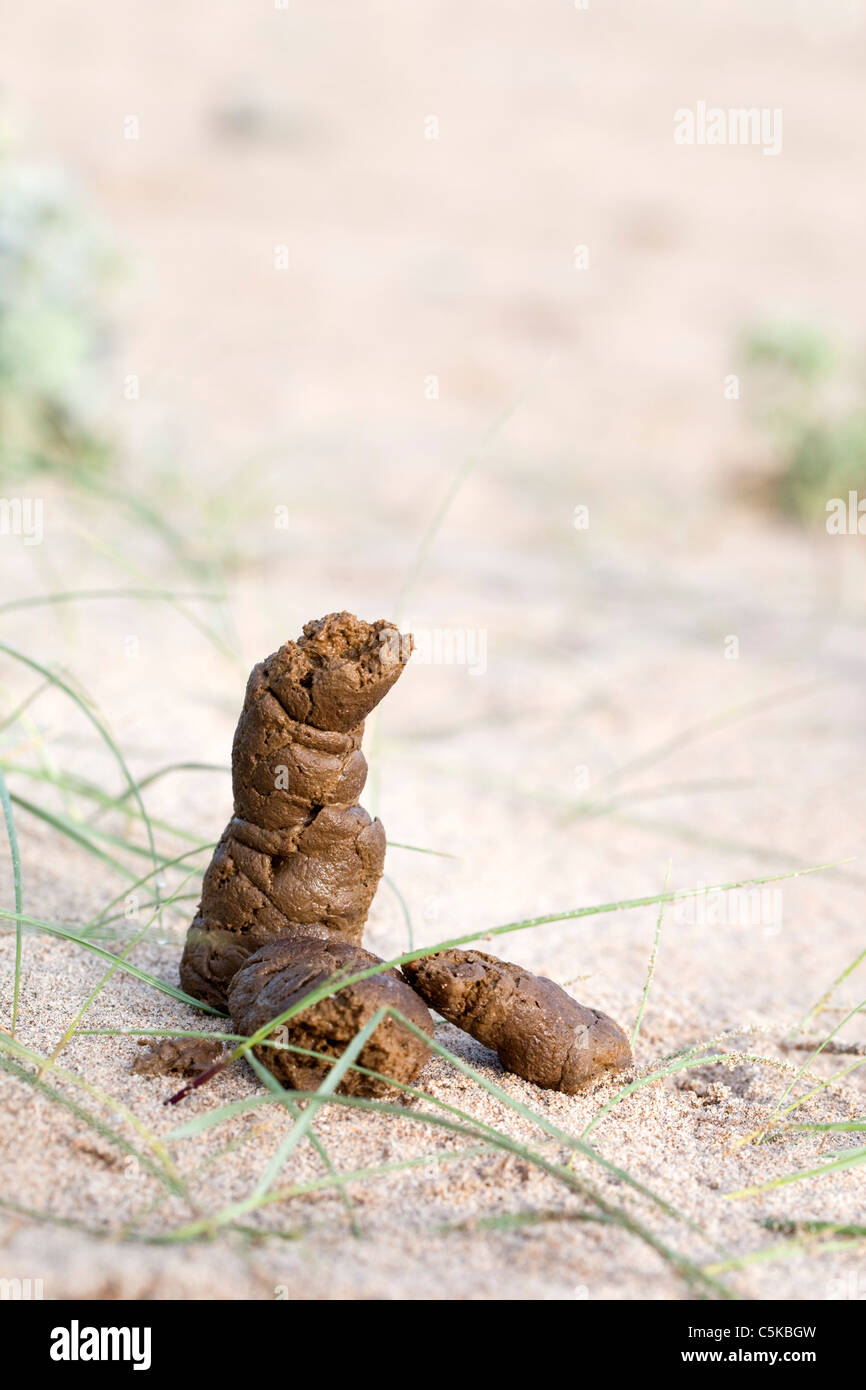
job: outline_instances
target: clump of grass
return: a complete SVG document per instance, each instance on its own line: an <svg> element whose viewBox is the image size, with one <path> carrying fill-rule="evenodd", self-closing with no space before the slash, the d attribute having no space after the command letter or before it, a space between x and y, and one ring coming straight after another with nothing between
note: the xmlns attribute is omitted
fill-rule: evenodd
<svg viewBox="0 0 866 1390"><path fill-rule="evenodd" d="M745 335L740 352L748 374L747 399L754 418L768 438L778 461L777 471L766 481L767 493L775 508L807 525L825 519L828 500L847 497L849 490L866 494L866 395L856 374L824 333L809 324L781 323L757 327Z"/></svg>
<svg viewBox="0 0 866 1390"><path fill-rule="evenodd" d="M115 264L106 239L67 180L53 172L15 162L0 150L0 482L16 481L33 473L64 473L71 469L92 482L107 473L114 453L103 424L104 359L108 337L104 308Z"/></svg>

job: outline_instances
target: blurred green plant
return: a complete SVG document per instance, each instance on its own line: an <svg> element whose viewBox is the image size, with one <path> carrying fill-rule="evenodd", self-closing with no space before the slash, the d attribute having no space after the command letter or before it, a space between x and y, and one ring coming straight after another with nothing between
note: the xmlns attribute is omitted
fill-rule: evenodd
<svg viewBox="0 0 866 1390"><path fill-rule="evenodd" d="M81 482L94 482L111 465L112 446L100 423L105 392L105 376L101 368L109 345L104 310L115 265L105 240L67 180L57 173L14 161L0 149L0 483L39 473L71 473Z"/></svg>
<svg viewBox="0 0 866 1390"><path fill-rule="evenodd" d="M781 467L767 481L767 492L774 507L806 524L825 518L828 499L847 496L850 489L866 494L866 404L861 383L826 334L807 323L785 322L753 328L744 336L739 354L751 372L750 398L760 403L752 411L759 425L769 437Z"/></svg>

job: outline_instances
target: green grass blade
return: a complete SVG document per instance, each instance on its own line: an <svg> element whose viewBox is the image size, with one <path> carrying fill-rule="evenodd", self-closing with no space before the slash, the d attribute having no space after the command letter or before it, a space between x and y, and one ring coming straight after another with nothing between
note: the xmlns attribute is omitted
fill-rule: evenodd
<svg viewBox="0 0 866 1390"><path fill-rule="evenodd" d="M866 958L866 948L864 948L845 969L836 978L831 985L819 999L796 1024L788 1036L792 1037L802 1030L811 1019L824 1008L835 991L854 971Z"/></svg>
<svg viewBox="0 0 866 1390"><path fill-rule="evenodd" d="M284 1098L282 1088L276 1079L252 1052L246 1057L259 1079L285 1107L294 1121L298 1122L303 1114L300 1108ZM334 1174L336 1170L325 1147L314 1131L310 1130L306 1136L309 1142L329 1173ZM354 1210L354 1205L344 1185L337 1188L348 1215L351 1229L354 1237L360 1237L361 1233Z"/></svg>
<svg viewBox="0 0 866 1390"><path fill-rule="evenodd" d="M311 1093L307 1105L278 1149L259 1182L248 1200L253 1204L270 1189L282 1169L287 1158L308 1131L322 1100L335 1092L346 1072L385 1017L387 1012L386 1008L380 1008L355 1035L315 1092Z"/></svg>
<svg viewBox="0 0 866 1390"><path fill-rule="evenodd" d="M13 810L2 768L0 768L0 794L9 845L12 867L14 890L15 912L20 915L23 911L22 880L20 856ZM16 924L16 945L15 954L11 1034L14 1039L16 1030L19 1004L22 954L22 926L19 920Z"/></svg>
<svg viewBox="0 0 866 1390"><path fill-rule="evenodd" d="M398 848L413 852L438 857L461 861L461 856L451 853L418 846L402 842L388 840L386 843L389 848Z"/></svg>
<svg viewBox="0 0 866 1390"><path fill-rule="evenodd" d="M73 688L54 673L37 661L3 642L0 642L0 650L36 672L56 686L77 706L95 729L112 754L121 770L128 786L134 789L135 784L124 758L112 735L96 715L90 705ZM146 828L149 846L155 869L157 866L157 857L153 829L139 792L136 789L132 791Z"/></svg>
<svg viewBox="0 0 866 1390"><path fill-rule="evenodd" d="M135 873L114 856L94 842L94 834L101 838L108 838L105 834L82 824L78 825L69 818L58 813L53 813L29 801L17 794L12 794L11 799L17 806L45 823L85 849L91 855L107 865L113 872L131 880L135 880ZM111 836L113 841L122 845L133 853L143 854L150 859L149 852L127 844Z"/></svg>
<svg viewBox="0 0 866 1390"><path fill-rule="evenodd" d="M1 764L8 772L55 787L60 791L74 794L97 805L85 827L96 835L125 847L129 841L110 836L105 832L95 829L92 822L100 813L120 809L125 798L129 796L129 789L120 799L105 793L100 787L84 778L50 769L29 766L13 762L6 762ZM199 837L171 823L151 816L152 826L178 839L195 842ZM122 814L133 819L141 819L137 809L127 808ZM135 846L129 846L137 853L148 853ZM138 783L139 791L143 783Z"/></svg>
<svg viewBox="0 0 866 1390"><path fill-rule="evenodd" d="M836 1160L821 1166L784 1175L760 1184L736 1190L724 1195L731 1200L738 1200L812 1177L820 1177L827 1173L859 1165L866 1159L866 1147L852 1150Z"/></svg>
<svg viewBox="0 0 866 1390"><path fill-rule="evenodd" d="M125 961L70 929L57 924L0 909L0 917L19 922L42 933L69 941L114 966L120 971L185 1004L218 1017L226 1017L221 1012Z"/></svg>
<svg viewBox="0 0 866 1390"><path fill-rule="evenodd" d="M124 599L165 602L169 604L235 666L239 665L237 655L216 631L185 606L187 601L224 602L221 595L204 592L180 593L169 590L156 590L132 587L122 587L102 590L71 590L45 595L34 595L0 604L0 613L45 606L54 606L81 601Z"/></svg>
<svg viewBox="0 0 866 1390"><path fill-rule="evenodd" d="M408 906L403 895L392 878L387 874L383 876L383 880L393 893L397 900L406 924L407 932L407 941L408 949L412 950L414 946L414 937L411 917Z"/></svg>
<svg viewBox="0 0 866 1390"><path fill-rule="evenodd" d="M114 961L87 997L51 1053L51 1061L56 1062L57 1058L76 1032L79 1024L114 973L128 963L128 955L145 937L164 907L168 906L174 901L173 897L155 904L156 911L134 936L121 953Z"/></svg>
<svg viewBox="0 0 866 1390"><path fill-rule="evenodd" d="M634 1053L649 993L654 975L662 925L665 903L660 903L654 939L644 988L631 1039L631 1048ZM665 879L664 891L668 889L671 871L671 861L669 861Z"/></svg>
<svg viewBox="0 0 866 1390"><path fill-rule="evenodd" d="M214 841L206 844L197 846L172 859L164 859L157 869L150 870L147 874L137 879L109 902L100 914L89 922L89 927L97 927L105 921L108 913L138 888L148 883L155 873L161 873L172 867L176 867L195 855L207 852L211 853L215 847ZM204 871L196 870L197 874Z"/></svg>

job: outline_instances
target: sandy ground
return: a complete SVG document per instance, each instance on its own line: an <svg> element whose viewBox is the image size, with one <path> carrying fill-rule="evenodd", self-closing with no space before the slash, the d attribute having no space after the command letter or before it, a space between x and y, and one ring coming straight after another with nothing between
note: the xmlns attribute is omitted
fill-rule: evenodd
<svg viewBox="0 0 866 1390"><path fill-rule="evenodd" d="M538 914L661 891L729 881L847 859L863 849L863 538L807 535L737 501L736 476L767 461L748 417L748 376L739 402L722 396L738 332L768 314L799 313L858 346L862 248L862 24L849 32L837 12L724 5L501 6L385 3L278 11L220 7L82 4L71 17L40 3L4 14L5 100L26 155L63 163L103 210L131 267L113 364L129 486L153 497L227 591L224 607L191 604L234 648L229 660L172 606L117 599L2 615L2 641L71 674L98 702L136 777L178 760L225 765L247 668L315 615L340 607L390 617L419 541L463 460L477 458L405 602L408 626L485 634L484 670L413 662L372 731L367 805L382 815L391 839L459 854L456 861L391 849L386 871L405 899L418 945ZM393 1298L684 1298L687 1286L640 1240L580 1218L588 1204L515 1156L459 1156L351 1184L352 1217L334 1192L311 1192L237 1219L270 1235L233 1231L194 1245L121 1239L126 1224L160 1238L249 1195L287 1126L271 1105L170 1146L194 1209L44 1094L3 1077L2 1192L61 1224L6 1210L0 1218L0 1277L43 1278L46 1297ZM592 1132L597 1150L701 1227L694 1231L580 1157L573 1170L678 1250L707 1265L778 1242L762 1219L863 1221L866 1167L855 1167L735 1202L726 1194L839 1155L849 1137L790 1134L759 1146L736 1146L767 1118L793 1074L743 1059L653 1083L625 1098ZM669 909L636 1057L642 1073L670 1051L736 1029L735 1048L798 1067L809 1054L781 1049L787 1032L863 948L863 865L853 862L785 883L758 925L692 920ZM3 596L128 584L201 589L201 577L120 509L50 485L44 545L0 544ZM514 933L494 949L544 972L631 1027L640 1004L657 914L646 908ZM117 875L19 808L26 911L50 921L84 924L125 887ZM26 936L19 1039L37 1052L52 1051L106 967L75 945ZM79 711L45 693L2 736L6 761L88 775L119 793L120 776ZM409 1119L323 1112L315 1129L338 1170L454 1152L464 1142ZM59 1064L113 1098L158 1136L181 1122L160 1104L175 1084L130 1073L135 1040L76 1037ZM724 1277L747 1298L864 1298L864 1258L838 1250L760 1263ZM671 113L698 100L785 108L784 153L675 148ZM176 772L147 788L147 810L205 843L217 836L230 810L227 774ZM201 1015L116 973L87 1013L87 1028L195 1028ZM612 1090L568 1099L502 1074L493 1056L444 1024L441 1041L568 1133L578 1136ZM564 1150L439 1059L422 1073L422 1087L561 1161ZM134 963L174 984L183 920L178 914L132 951ZM395 893L382 884L366 940L382 956L405 949L408 929ZM822 1122L863 1115L865 1082L857 1069L800 1111ZM259 1089L241 1064L183 1105L187 1118ZM827 1033L863 996L855 971L808 1034ZM37 680L4 659L1 708L9 713ZM13 792L58 810L81 811L22 774L8 773ZM292 1154L283 1182L301 1184L323 1170L305 1145ZM0 1019L10 1016L13 940L5 935ZM497 1230L485 1218L535 1211L550 1219ZM857 1060L845 1053L815 1063L823 1077ZM140 374L141 399L121 400L127 373ZM141 140L123 141L127 114L140 114ZM574 245L590 246L590 270L573 270ZM289 271L274 270L274 246L287 244ZM589 506L590 529L574 530L575 506ZM863 1042L862 1014L839 1037ZM429 113L440 119L439 141L423 138ZM4 852L0 903L13 903Z"/></svg>

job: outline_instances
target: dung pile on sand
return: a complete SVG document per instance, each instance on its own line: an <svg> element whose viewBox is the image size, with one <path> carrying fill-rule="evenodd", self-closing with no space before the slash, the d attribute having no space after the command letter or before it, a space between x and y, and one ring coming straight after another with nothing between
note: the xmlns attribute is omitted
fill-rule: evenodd
<svg viewBox="0 0 866 1390"><path fill-rule="evenodd" d="M481 952L454 949L407 963L403 969L417 993L443 1017L498 1053L504 1068L544 1088L576 1093L599 1075L627 1067L632 1061L630 1046L622 1029L608 1015L581 1005L553 981Z"/></svg>
<svg viewBox="0 0 866 1390"><path fill-rule="evenodd" d="M362 972L382 962L361 947L363 927L384 867L385 829L356 803L368 774L361 746L365 719L397 680L411 652L413 641L382 620L369 625L344 611L307 624L298 642L289 642L253 669L234 739L232 761L234 812L206 872L198 913L190 926L180 968L181 985L192 995L231 1014L236 1030L248 1036L328 982ZM433 1025L427 1004L498 1052L504 1067L541 1086L573 1092L603 1072L628 1065L632 1057L624 1034L610 1018L583 1007L552 982L478 952L450 951L410 963L405 977L394 969L351 983L315 1003L282 1026L282 1043L336 1057L381 1007L392 1007L432 1037ZM420 1036L393 1017L385 1017L359 1053L358 1065L401 1083L413 1081L430 1053ZM262 1062L294 1089L315 1089L327 1075L329 1064L297 1052L267 1047L258 1049ZM387 1089L386 1081L349 1070L339 1089L373 1096Z"/></svg>

